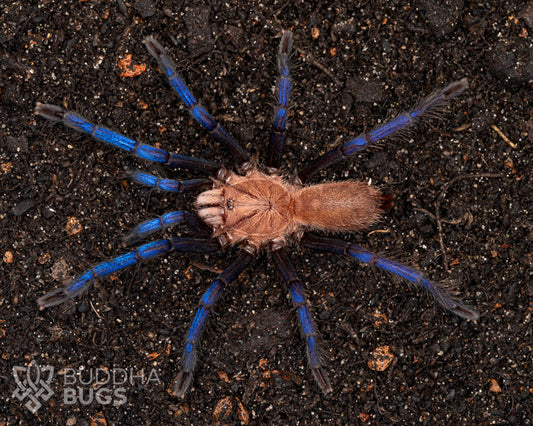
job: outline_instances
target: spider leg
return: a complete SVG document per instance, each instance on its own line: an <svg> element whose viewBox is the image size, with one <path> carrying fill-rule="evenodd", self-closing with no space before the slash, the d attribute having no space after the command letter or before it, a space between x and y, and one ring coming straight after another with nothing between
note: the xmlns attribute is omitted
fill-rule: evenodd
<svg viewBox="0 0 533 426"><path fill-rule="evenodd" d="M37 302L41 309L63 303L72 298L75 297L90 287L95 279L104 277L125 268L157 256L168 251L211 253L220 250L220 246L217 240L212 239L182 238L177 237L175 238L158 240L140 246L125 254L108 261L100 263L73 281L65 287L56 289L51 291L39 298Z"/></svg>
<svg viewBox="0 0 533 426"><path fill-rule="evenodd" d="M416 123L422 118L427 116L441 108L448 102L462 93L469 87L466 78L452 83L441 90L430 96L420 104L417 108L410 112L405 113L378 128L373 130L368 133L364 133L342 145L324 154L316 159L299 171L298 176L302 184L310 180L317 172L338 162L373 143L377 142L398 132Z"/></svg>
<svg viewBox="0 0 533 426"><path fill-rule="evenodd" d="M221 273L207 291L203 294L191 325L186 336L184 353L181 360L182 366L181 370L175 380L173 393L175 396L183 398L190 385L197 360L197 348L209 314L220 297L225 286L237 278L246 267L253 257L249 252L243 249L236 261Z"/></svg>
<svg viewBox="0 0 533 426"><path fill-rule="evenodd" d="M317 333L310 313L308 301L306 299L303 287L298 277L295 269L289 257L284 249L280 249L272 252L277 267L284 280L288 283L293 302L298 312L300 326L306 341L307 353L308 362L314 377L321 390L326 394L332 391L331 383L325 370L319 353Z"/></svg>
<svg viewBox="0 0 533 426"><path fill-rule="evenodd" d="M195 213L184 211L175 211L166 213L159 217L147 220L138 225L125 237L124 242L125 245L131 245L141 240L154 233L185 221L188 227L199 232L211 232L211 228L206 225Z"/></svg>
<svg viewBox="0 0 533 426"><path fill-rule="evenodd" d="M34 113L52 121L61 122L66 126L90 135L97 140L111 145L126 151L139 158L159 163L163 163L175 168L182 168L199 170L210 174L214 176L221 167L219 164L206 160L198 158L183 156L175 153L171 153L148 145L142 144L123 135L101 126L91 123L81 116L74 112L65 110L59 106L37 102Z"/></svg>
<svg viewBox="0 0 533 426"><path fill-rule="evenodd" d="M183 79L176 70L174 65L168 54L161 44L152 37L148 36L143 41L148 51L157 61L161 69L166 75L172 87L181 99L191 114L197 122L207 129L214 138L228 148L239 166L244 167L246 163L250 160L250 156L234 139L198 102L186 85Z"/></svg>
<svg viewBox="0 0 533 426"><path fill-rule="evenodd" d="M267 152L266 163L267 167L276 170L280 169L281 161L281 156L285 138L288 112L289 98L292 83L289 71L289 58L293 40L292 31L284 31L280 43L278 57L278 67L280 76L277 86L277 104L274 113L274 119Z"/></svg>
<svg viewBox="0 0 533 426"><path fill-rule="evenodd" d="M467 306L456 300L435 282L430 281L423 273L405 265L377 255L357 245L340 240L322 237L306 233L301 241L302 245L308 248L340 254L345 254L355 258L365 263L377 266L379 268L394 274L410 282L423 287L431 294L440 305L457 315L468 320L477 321L479 318L479 313Z"/></svg>
<svg viewBox="0 0 533 426"><path fill-rule="evenodd" d="M148 173L138 170L127 170L126 173L130 179L139 184L152 188L158 189L163 191L180 193L192 191L212 184L212 180L200 178L187 180L178 180L164 179Z"/></svg>

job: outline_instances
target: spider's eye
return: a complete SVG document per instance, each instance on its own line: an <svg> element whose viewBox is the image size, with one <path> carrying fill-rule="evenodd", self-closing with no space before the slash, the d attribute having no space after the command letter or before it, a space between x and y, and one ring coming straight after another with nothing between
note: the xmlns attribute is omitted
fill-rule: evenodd
<svg viewBox="0 0 533 426"><path fill-rule="evenodd" d="M227 202L227 206L228 210L232 210L234 206L233 203L233 199L228 199Z"/></svg>

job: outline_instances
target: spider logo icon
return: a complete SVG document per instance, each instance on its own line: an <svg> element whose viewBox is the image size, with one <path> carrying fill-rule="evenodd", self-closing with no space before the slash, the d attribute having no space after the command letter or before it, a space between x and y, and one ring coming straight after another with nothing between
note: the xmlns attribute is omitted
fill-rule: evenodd
<svg viewBox="0 0 533 426"><path fill-rule="evenodd" d="M43 403L47 401L53 396L54 392L51 388L50 385L54 375L54 367L50 366L40 367L36 362L32 361L27 367L19 366L13 366L13 374L17 387L12 393L12 397L16 398L22 402L26 399L29 399L24 406L34 414L39 410Z"/></svg>

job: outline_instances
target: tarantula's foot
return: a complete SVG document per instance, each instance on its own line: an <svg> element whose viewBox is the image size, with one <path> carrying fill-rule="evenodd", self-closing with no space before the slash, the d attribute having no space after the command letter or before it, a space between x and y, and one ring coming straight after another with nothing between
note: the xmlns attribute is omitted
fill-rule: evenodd
<svg viewBox="0 0 533 426"><path fill-rule="evenodd" d="M174 383L173 395L183 399L185 394L187 391L191 383L193 375L192 371L181 370L176 379Z"/></svg>
<svg viewBox="0 0 533 426"><path fill-rule="evenodd" d="M37 302L40 310L53 306L61 304L73 297L67 292L65 288L58 288L47 293L43 296L39 298Z"/></svg>
<svg viewBox="0 0 533 426"><path fill-rule="evenodd" d="M321 389L324 394L328 394L328 393L332 392L332 387L329 378L327 374L322 366L317 367L311 369L311 370L315 379L315 380Z"/></svg>
<svg viewBox="0 0 533 426"><path fill-rule="evenodd" d="M425 288L426 288L439 304L453 313L463 318L476 322L478 321L480 316L478 312L459 301L453 296L447 292L443 285L436 282L433 282L423 276L418 282Z"/></svg>
<svg viewBox="0 0 533 426"><path fill-rule="evenodd" d="M63 120L65 115L65 110L58 106L50 104L44 104L40 102L36 102L34 113L43 117L50 120L58 122Z"/></svg>
<svg viewBox="0 0 533 426"><path fill-rule="evenodd" d="M442 94L447 98L453 98L459 95L467 89L468 89L468 82L467 78L463 78L463 79L453 82L447 86L442 90Z"/></svg>
<svg viewBox="0 0 533 426"><path fill-rule="evenodd" d="M476 322L480 319L480 315L478 312L466 305L461 303L456 300L448 298L444 301L441 299L437 299L444 307L450 310L454 314L471 321Z"/></svg>

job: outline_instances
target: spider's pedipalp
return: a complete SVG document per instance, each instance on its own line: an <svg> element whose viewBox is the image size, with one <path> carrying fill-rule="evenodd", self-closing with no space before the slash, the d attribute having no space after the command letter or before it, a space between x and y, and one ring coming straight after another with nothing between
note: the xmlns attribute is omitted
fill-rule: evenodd
<svg viewBox="0 0 533 426"><path fill-rule="evenodd" d="M144 186L157 189L162 191L180 193L188 192L197 190L210 184L211 180L201 178L185 180L177 180L160 178L154 175L138 170L134 170L126 169L126 174L128 178L137 183Z"/></svg>
<svg viewBox="0 0 533 426"><path fill-rule="evenodd" d="M124 239L124 245L128 246L137 242L155 233L163 230L180 223L185 222L188 228L196 232L205 233L211 230L198 216L197 214L186 211L175 211L171 212L168 212L159 217L147 220L136 226Z"/></svg>
<svg viewBox="0 0 533 426"><path fill-rule="evenodd" d="M167 213L159 217L145 221L135 227L124 239L124 245L131 245L152 234L169 227L182 222L185 218L187 212L179 211Z"/></svg>

